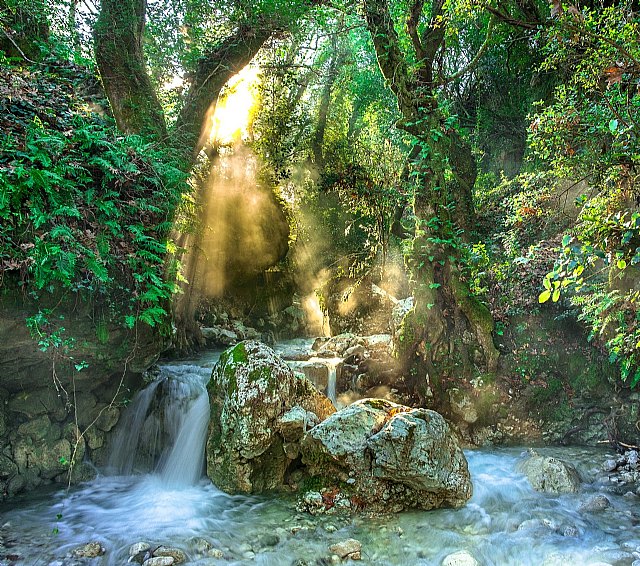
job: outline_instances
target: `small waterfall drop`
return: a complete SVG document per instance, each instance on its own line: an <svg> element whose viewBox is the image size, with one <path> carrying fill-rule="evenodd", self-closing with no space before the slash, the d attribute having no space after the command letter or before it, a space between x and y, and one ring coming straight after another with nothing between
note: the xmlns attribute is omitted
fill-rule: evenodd
<svg viewBox="0 0 640 566"><path fill-rule="evenodd" d="M125 411L114 440L107 467L110 474L129 475L133 473L156 473L163 483L173 487L193 485L203 476L204 452L209 416L209 402L206 387L211 371L209 367L186 365L162 365L159 377L137 394Z"/></svg>
<svg viewBox="0 0 640 566"><path fill-rule="evenodd" d="M337 399L336 391L337 375L337 371L338 367L342 362L342 358L331 359L325 360L328 370L328 380L327 385L326 394L333 404L336 405Z"/></svg>

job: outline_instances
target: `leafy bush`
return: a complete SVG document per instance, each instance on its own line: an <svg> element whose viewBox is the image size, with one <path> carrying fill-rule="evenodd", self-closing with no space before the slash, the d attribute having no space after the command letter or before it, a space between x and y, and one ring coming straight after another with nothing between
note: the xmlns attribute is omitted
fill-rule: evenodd
<svg viewBox="0 0 640 566"><path fill-rule="evenodd" d="M638 197L637 179L640 168L640 65L640 24L631 4L624 3L599 10L556 7L558 18L547 36L545 69L560 73L565 82L556 89L554 103L539 111L531 125L530 143L535 158L558 174L574 181L586 180L589 190L577 200L582 209L576 226L563 237L555 267L545 278L539 301L559 300L563 291L568 292L572 303L580 308L580 318L591 327L591 336L605 345L612 361L619 363L622 379L634 385L640 382L640 336L636 264L640 263L640 215L637 211Z"/></svg>
<svg viewBox="0 0 640 566"><path fill-rule="evenodd" d="M79 98L86 74L76 68L61 67L54 75L41 70L34 71L13 69L0 75L0 125L5 133L0 154L0 278L13 274L18 276L21 286L37 300L47 293L74 292L102 298L111 306L112 319L131 328L139 321L154 327L166 321L168 300L174 291L176 261L167 260L176 249L169 237L175 212L188 185L184 174L161 150L141 137L117 135L112 119L89 110L86 98ZM47 321L33 319L32 326L40 327Z"/></svg>

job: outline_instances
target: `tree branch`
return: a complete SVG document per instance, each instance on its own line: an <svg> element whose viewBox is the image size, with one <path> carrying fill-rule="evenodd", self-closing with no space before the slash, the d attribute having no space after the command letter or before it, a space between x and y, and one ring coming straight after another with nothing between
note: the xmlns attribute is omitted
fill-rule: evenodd
<svg viewBox="0 0 640 566"><path fill-rule="evenodd" d="M215 109L219 93L228 80L244 68L253 58L264 44L279 27L274 20L262 22L258 25L241 24L233 35L224 40L202 58L199 63L185 101L174 128L181 145L187 146L186 153L191 153L191 159L195 159L205 143L209 130L209 119Z"/></svg>
<svg viewBox="0 0 640 566"><path fill-rule="evenodd" d="M489 46L492 35L494 23L495 23L495 18L492 14L488 25L486 38L474 57L465 67L449 77L443 79L439 81L439 85L444 85L454 81L463 76L477 66L477 65Z"/></svg>
<svg viewBox="0 0 640 566"><path fill-rule="evenodd" d="M418 119L419 113L415 98L412 94L415 90L416 86L410 78L407 62L399 46L399 39L391 18L387 0L365 0L365 14L369 31L373 41L379 67L385 79L389 81L390 87L397 98L400 111L407 120Z"/></svg>
<svg viewBox="0 0 640 566"><path fill-rule="evenodd" d="M424 0L415 0L412 4L406 25L408 34L411 38L416 55L418 60L422 60L425 56L422 44L418 31L418 27L424 6Z"/></svg>

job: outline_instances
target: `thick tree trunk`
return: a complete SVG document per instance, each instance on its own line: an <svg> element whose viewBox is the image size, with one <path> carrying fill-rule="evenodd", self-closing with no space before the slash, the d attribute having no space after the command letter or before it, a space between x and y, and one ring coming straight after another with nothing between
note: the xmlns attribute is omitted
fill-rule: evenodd
<svg viewBox="0 0 640 566"><path fill-rule="evenodd" d="M185 170L190 169L208 140L210 121L220 92L228 80L244 68L276 30L281 29L284 19L277 16L266 18L258 16L249 23L240 24L233 33L210 50L199 62L191 78L191 83L177 120L168 135L165 117L146 68L143 50L143 43L146 9L146 0L102 0L100 14L94 29L95 53L102 80L119 129L126 133L137 133L156 136L175 155L179 156ZM192 282L186 285L174 305L174 321L176 325L176 345L179 351L185 352L203 344L202 336L194 317L199 299L199 293ZM194 263L201 255L192 249L186 259L188 270L194 278L197 270ZM189 245L197 248L198 242L196 237Z"/></svg>
<svg viewBox="0 0 640 566"><path fill-rule="evenodd" d="M143 39L146 10L146 0L102 0L100 13L94 28L95 55L104 87L119 129L125 133L138 133L154 135L162 139L166 138L166 125L163 111L146 69L143 50Z"/></svg>
<svg viewBox="0 0 640 566"><path fill-rule="evenodd" d="M482 365L484 371L495 372L499 355L492 340L493 321L487 308L472 296L457 267L461 234L470 231L474 222L472 190L476 177L476 165L470 150L458 132L448 127L438 104L433 76L434 60L443 43L446 21L442 15L443 2L434 0L431 9L431 21L422 34L418 35L418 26L424 3L419 0L414 1L407 23L417 59L422 62L416 71L411 73L392 20L387 0L365 0L365 12L380 68L396 96L403 119L398 126L416 137L419 153L413 152L414 199L412 204L417 223L411 251L407 262L413 279L414 309L405 316L399 338L401 360L414 380L415 391L424 403L432 385L438 390L438 384L444 376L470 377L474 366Z"/></svg>

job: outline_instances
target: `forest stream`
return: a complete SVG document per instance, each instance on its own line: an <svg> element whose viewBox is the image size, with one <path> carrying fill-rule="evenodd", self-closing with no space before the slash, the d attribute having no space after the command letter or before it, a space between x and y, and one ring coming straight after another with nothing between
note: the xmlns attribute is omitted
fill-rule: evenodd
<svg viewBox="0 0 640 566"><path fill-rule="evenodd" d="M337 560L328 547L351 537L362 543L362 563L376 565L440 565L450 554L465 550L484 566L495 565L636 564L640 552L639 517L635 496L619 494L600 469L608 454L592 448L543 448L539 452L573 462L584 481L578 494L556 495L535 492L517 466L527 453L527 447L466 450L473 484L473 496L466 506L457 510L414 511L388 516L326 514L315 516L297 513L292 496L232 496L221 492L203 476L203 455L209 409L205 386L219 353L209 352L195 361L163 364L158 377L132 400L116 440L108 470L102 470L96 479L67 490L38 491L4 506L0 513L3 564L63 565L82 564L122 565L129 560L131 546L142 541L154 547L162 545L182 550L189 565L236 564L285 565L329 564ZM102 557L73 558L73 550L91 541L100 543L106 551ZM147 415L162 415L164 426ZM610 504L602 506L603 494Z"/></svg>

